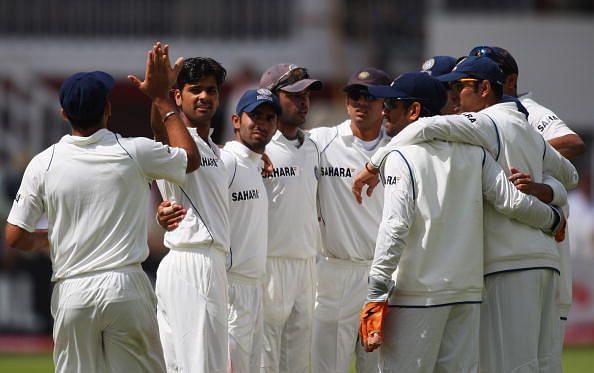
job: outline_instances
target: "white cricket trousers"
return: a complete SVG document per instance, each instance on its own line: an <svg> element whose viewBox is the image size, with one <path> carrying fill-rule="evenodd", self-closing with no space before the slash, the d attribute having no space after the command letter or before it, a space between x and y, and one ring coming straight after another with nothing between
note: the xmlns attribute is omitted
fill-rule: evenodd
<svg viewBox="0 0 594 373"><path fill-rule="evenodd" d="M556 299L558 279L558 273L551 269L534 269L497 273L485 277L485 298L481 308L480 373L491 373L558 372L557 367L556 348L560 332L558 303Z"/></svg>
<svg viewBox="0 0 594 373"><path fill-rule="evenodd" d="M308 259L296 259L276 257L267 257L267 272L264 287L264 344L261 365L261 372L272 372L309 373L311 362L311 349L314 300L314 290L316 278L315 256Z"/></svg>
<svg viewBox="0 0 594 373"><path fill-rule="evenodd" d="M380 372L385 373L469 373L478 372L479 346L480 304L455 304L445 306L410 308L391 306L388 311L383 329L384 341L380 349Z"/></svg>
<svg viewBox="0 0 594 373"><path fill-rule="evenodd" d="M263 301L263 279L255 279L228 272L229 290L228 320L229 336L229 372L236 373L258 373L260 369L261 356L263 340L263 317L262 313Z"/></svg>
<svg viewBox="0 0 594 373"><path fill-rule="evenodd" d="M367 296L367 281L370 267L370 263L358 263L352 261L321 257L317 265L317 283L314 316L312 354L312 373L343 373L349 371L353 353L356 353L357 373L377 373L379 369L379 351L366 352L358 340L359 316Z"/></svg>
<svg viewBox="0 0 594 373"><path fill-rule="evenodd" d="M51 310L55 321L53 334L54 344L54 362L57 373L71 373L120 372L124 373L145 372L165 372L165 366L159 338L156 316L156 298L150 282L139 264L116 269L80 275L55 282L51 302Z"/></svg>
<svg viewBox="0 0 594 373"><path fill-rule="evenodd" d="M157 317L159 324L159 330L168 372L201 373L222 373L227 372L228 348L227 308L228 304L227 291L227 280L225 266L225 255L222 251L212 248L197 249L172 250L162 259L157 272L156 288L157 300Z"/></svg>

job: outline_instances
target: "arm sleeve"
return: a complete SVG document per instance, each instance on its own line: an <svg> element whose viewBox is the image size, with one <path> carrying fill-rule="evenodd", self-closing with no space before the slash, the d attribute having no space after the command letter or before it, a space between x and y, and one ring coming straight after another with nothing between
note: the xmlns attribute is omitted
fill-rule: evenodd
<svg viewBox="0 0 594 373"><path fill-rule="evenodd" d="M525 194L517 189L508 179L505 173L501 167L493 158L490 154L485 153L483 168L483 195L486 201L492 205L496 210L504 215L517 220L525 224L548 232L555 223L556 216L552 209L546 204L540 201L535 197Z"/></svg>
<svg viewBox="0 0 594 373"><path fill-rule="evenodd" d="M548 109L547 109L542 112L540 116L537 120L532 126L548 141L555 138L576 133L568 127L566 123L558 117L555 113Z"/></svg>
<svg viewBox="0 0 594 373"><path fill-rule="evenodd" d="M543 138L544 147L543 158L543 174L550 175L559 181L567 189L572 189L576 187L579 180L578 172L571 162L565 158L558 152Z"/></svg>
<svg viewBox="0 0 594 373"><path fill-rule="evenodd" d="M409 168L401 154L397 151L390 153L384 172L385 180L393 180L385 184L384 195L384 206L382 218L379 228L373 262L369 275L368 301L383 301L387 297L391 281L391 277L397 266L405 246L405 242L413 219L415 208L413 177Z"/></svg>
<svg viewBox="0 0 594 373"><path fill-rule="evenodd" d="M552 205L557 206L563 206L568 203L567 196L567 192L565 188L562 183L557 180L549 175L544 174L542 182L550 187L553 191L553 199L551 202Z"/></svg>
<svg viewBox="0 0 594 373"><path fill-rule="evenodd" d="M378 150L371 158L371 163L378 169L384 157L392 150L401 146L414 144L437 139L447 141L465 143L480 146L486 149L497 159L501 150L501 142L498 129L495 123L487 114L481 113L465 113L458 115L435 116L423 118L410 124L396 136L386 145Z"/></svg>
<svg viewBox="0 0 594 373"><path fill-rule="evenodd" d="M36 230L39 222L45 212L45 205L43 199L43 183L42 178L44 174L45 170L41 168L36 158L27 166L7 220L8 223L15 225L31 233Z"/></svg>
<svg viewBox="0 0 594 373"><path fill-rule="evenodd" d="M137 161L145 175L150 178L155 180L160 179L164 179L180 185L185 182L187 162L187 155L184 149L169 146L146 138L135 138L135 147L137 154Z"/></svg>

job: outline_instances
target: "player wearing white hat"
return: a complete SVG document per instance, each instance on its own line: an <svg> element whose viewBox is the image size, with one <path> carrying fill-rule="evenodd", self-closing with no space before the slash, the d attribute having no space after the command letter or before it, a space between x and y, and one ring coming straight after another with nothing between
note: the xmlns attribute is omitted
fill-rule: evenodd
<svg viewBox="0 0 594 373"><path fill-rule="evenodd" d="M108 96L114 85L113 77L103 72L77 73L68 78L59 89L63 116L72 126L72 133L33 158L27 168L8 220L6 235L8 245L26 250L35 249L50 244L54 284L51 309L54 320L54 364L57 372L164 372L165 368L155 313L156 301L151 285L140 264L148 255L145 209L149 202L150 181L163 177L175 183L184 183L186 171L194 171L199 165L198 152L178 116L172 113L176 108L169 99L168 58L159 43L148 54L145 82L134 79L139 89L153 99L155 107L167 120L155 125L167 134L171 144L185 149L174 148L143 138L124 138L106 129L111 110ZM35 232L36 224L43 214L48 215L48 232Z"/></svg>
<svg viewBox="0 0 594 373"><path fill-rule="evenodd" d="M282 110L278 130L266 148L266 153L271 160L275 170L264 179L269 201L269 236L264 297L264 343L261 366L261 372L310 372L311 334L313 315L316 272L315 261L319 248L320 237L316 207L317 173L319 169L319 154L316 144L299 128L306 120L309 108L310 91L321 89L322 84L319 80L311 79L306 69L295 65L279 64L271 67L262 74L259 87L268 89L277 94Z"/></svg>
<svg viewBox="0 0 594 373"><path fill-rule="evenodd" d="M346 107L349 118L337 126L316 128L310 131L311 137L318 144L321 155L318 195L322 246L321 257L317 265L318 278L314 316L312 355L312 372L347 372L350 366L353 353L357 354L357 372L378 372L378 353L367 354L358 341L358 314L366 298L367 278L374 250L383 204L383 193L377 193L361 206L352 198L350 190L353 178L374 152L389 141L382 124L383 100L372 96L366 88L370 85L384 85L390 82L389 76L383 71L371 67L361 69L354 73L343 90L346 94Z"/></svg>
<svg viewBox="0 0 594 373"><path fill-rule="evenodd" d="M402 147L390 153L384 161L385 205L373 263L369 277L369 301L361 315L361 332L369 351L381 345L382 372L431 372L436 371L469 372L478 371L479 313L483 283L483 197L499 211L543 229L560 224L562 216L534 198L517 191L491 156L479 147L440 141ZM389 86L369 88L371 93L380 97L387 97L389 128L403 128L421 116L436 115L446 102L446 93L441 82L422 73L409 73L399 77ZM391 277L397 266L398 270L395 285ZM387 305L388 301L391 307L388 313Z"/></svg>
<svg viewBox="0 0 594 373"><path fill-rule="evenodd" d="M506 50L500 47L478 46L470 51L469 55L485 55L497 63L504 73L504 79L503 90L505 94L518 98L527 110L529 114L528 121L532 127L538 131L543 137L550 144L565 157L569 159L584 154L585 146L580 136L570 129L565 122L549 109L534 101L529 93L517 96L518 66L512 55ZM557 343L557 370L561 370L561 358L566 321L572 302L572 279L570 240L567 239L559 243L560 263L561 268L558 300L560 307L560 331ZM518 183L528 194L532 188L528 187L531 180L530 175L524 175L524 179L528 182L523 185ZM569 206L564 204L563 209L567 216L569 213Z"/></svg>
<svg viewBox="0 0 594 373"><path fill-rule="evenodd" d="M559 269L559 254L553 241L539 232L515 223L487 208L485 216L486 242L485 267L486 299L481 308L481 371L507 371L519 366L543 366L551 363L554 353L553 348L557 334L558 317L555 298ZM519 112L518 102L501 102L502 71L487 57L473 57L464 58L451 73L438 78L445 81L455 80L454 88L460 93L461 110L481 111L475 114L467 113L461 116L446 116L424 119L414 126L409 126L396 137L391 145L408 144L436 138L452 141L460 141L481 145L491 152L506 171L512 166L528 171L538 183L543 180L543 171L558 179L566 187L571 188L577 184L578 176L574 166L553 149L527 125L525 113ZM554 204L562 204L565 190L553 182L549 183L556 189L552 196ZM360 192L360 180L354 183L354 192ZM383 157L384 149L373 156ZM525 286L516 286L520 282Z"/></svg>
<svg viewBox="0 0 594 373"><path fill-rule="evenodd" d="M219 105L220 87L226 77L226 71L219 63L210 58L195 57L185 60L177 79L175 99L185 124L201 154L200 168L189 175L181 186L166 182L157 182L166 206L178 213L179 205L170 206L172 201L188 207L182 220L175 224L176 229L165 233L164 243L170 250L162 260L157 271L156 292L158 300L157 315L166 364L169 371L182 371L211 373L226 372L228 357L227 308L228 304L227 291L226 260L230 259L228 201L228 177L217 145L210 139L211 121ZM151 121L161 120L161 116L153 109ZM168 141L161 134L155 131L155 135L158 140Z"/></svg>

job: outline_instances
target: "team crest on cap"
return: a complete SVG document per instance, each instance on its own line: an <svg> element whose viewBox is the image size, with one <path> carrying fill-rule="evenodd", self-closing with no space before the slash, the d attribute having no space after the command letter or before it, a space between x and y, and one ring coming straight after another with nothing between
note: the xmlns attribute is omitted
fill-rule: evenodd
<svg viewBox="0 0 594 373"><path fill-rule="evenodd" d="M370 73L366 71L363 71L358 74L358 79L360 80L364 80L369 78L370 77Z"/></svg>
<svg viewBox="0 0 594 373"><path fill-rule="evenodd" d="M422 66L422 70L427 71L429 71L435 64L435 60L434 58L430 58L424 62Z"/></svg>
<svg viewBox="0 0 594 373"><path fill-rule="evenodd" d="M261 88L257 90L257 93L260 95L268 96L272 96L272 92L268 89L264 88Z"/></svg>

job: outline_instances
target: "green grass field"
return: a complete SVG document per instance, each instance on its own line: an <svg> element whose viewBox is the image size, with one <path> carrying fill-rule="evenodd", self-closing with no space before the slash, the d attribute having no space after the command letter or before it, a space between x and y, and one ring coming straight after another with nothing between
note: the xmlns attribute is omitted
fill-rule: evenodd
<svg viewBox="0 0 594 373"><path fill-rule="evenodd" d="M0 354L0 372L15 373L42 373L53 372L53 366L50 354L38 355L14 354ZM590 347L576 348L565 348L563 356L563 365L565 373L589 373L594 371L594 346ZM350 372L354 372L353 368Z"/></svg>

